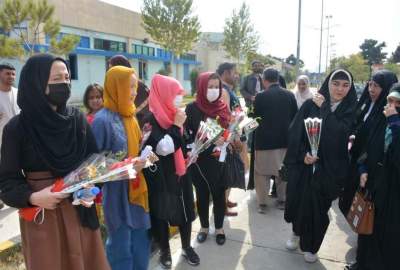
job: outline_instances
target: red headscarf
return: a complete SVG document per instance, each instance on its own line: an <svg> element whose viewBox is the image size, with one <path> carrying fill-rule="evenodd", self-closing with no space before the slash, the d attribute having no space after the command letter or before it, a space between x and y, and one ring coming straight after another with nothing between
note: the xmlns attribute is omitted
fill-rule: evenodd
<svg viewBox="0 0 400 270"><path fill-rule="evenodd" d="M231 115L229 110L227 106L221 99L222 91L221 82L219 86L220 92L219 96L217 100L213 102L209 102L207 98L208 83L210 76L214 73L210 72L204 72L206 73L201 73L197 79L197 94L195 103L198 107L206 116L211 118L215 118L219 117L219 122L222 127L227 128L229 125Z"/></svg>
<svg viewBox="0 0 400 270"><path fill-rule="evenodd" d="M185 92L181 84L174 78L156 74L152 79L150 92L149 99L149 108L158 123L163 129L167 129L173 125L175 117L177 110L173 103L174 100L177 95L184 95ZM177 175L180 176L184 175L186 172L186 168L185 161L183 155L182 149L180 148L174 152L174 156L175 166Z"/></svg>

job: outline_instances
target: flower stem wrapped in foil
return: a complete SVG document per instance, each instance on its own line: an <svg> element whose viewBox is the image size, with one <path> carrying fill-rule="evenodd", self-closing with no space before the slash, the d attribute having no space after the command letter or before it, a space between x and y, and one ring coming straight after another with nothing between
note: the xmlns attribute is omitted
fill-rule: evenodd
<svg viewBox="0 0 400 270"><path fill-rule="evenodd" d="M304 120L304 122L306 131L310 145L311 151L311 155L317 158L319 146L321 134L322 126L322 119L318 118L308 118ZM313 168L315 172L315 164Z"/></svg>

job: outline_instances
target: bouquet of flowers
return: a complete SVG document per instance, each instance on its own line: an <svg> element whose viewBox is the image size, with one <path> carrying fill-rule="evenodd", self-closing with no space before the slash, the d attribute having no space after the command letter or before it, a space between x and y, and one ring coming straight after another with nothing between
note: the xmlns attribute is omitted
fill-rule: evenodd
<svg viewBox="0 0 400 270"><path fill-rule="evenodd" d="M315 157L317 156L320 140L321 135L322 119L316 118L308 118L304 120L306 132L307 134L311 149L311 155Z"/></svg>
<svg viewBox="0 0 400 270"><path fill-rule="evenodd" d="M129 179L136 179L137 173L134 166L138 159L146 161L146 166L150 166L157 159L152 150L150 145L142 151L140 158L133 158L129 157L119 162L116 158L120 153L113 155L108 155L104 153L90 155L79 167L62 178L57 178L52 188L52 192L59 192L65 194L73 193L94 185L95 184L104 183L112 181L117 181ZM37 217L43 209L39 207L32 207L30 208L24 208L19 210L20 216L27 221L35 221Z"/></svg>
<svg viewBox="0 0 400 270"><path fill-rule="evenodd" d="M205 122L201 120L200 125L196 134L194 142L187 147L191 148L191 154L187 162L186 168L193 164L201 152L205 151L209 147L224 133L224 129L219 125L217 121L213 119L208 118Z"/></svg>

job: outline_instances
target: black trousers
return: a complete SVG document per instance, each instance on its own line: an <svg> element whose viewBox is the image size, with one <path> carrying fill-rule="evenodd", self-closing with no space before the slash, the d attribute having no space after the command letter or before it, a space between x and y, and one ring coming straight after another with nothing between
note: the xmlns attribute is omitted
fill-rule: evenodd
<svg viewBox="0 0 400 270"><path fill-rule="evenodd" d="M215 184L220 179L204 179L204 177L207 173L203 174L203 172L200 173L199 168L195 168L193 171L193 182L195 187L196 193L198 214L200 219L201 227L204 228L209 228L209 211L210 193L213 201L213 209L215 228L220 230L223 226L223 224L225 213L225 187L222 185Z"/></svg>
<svg viewBox="0 0 400 270"><path fill-rule="evenodd" d="M153 217L152 220L153 233L155 234L156 240L159 244L162 251L168 250L170 249L169 242L169 225L167 221L159 219ZM181 240L182 248L186 248L190 247L192 222L189 222L178 226L180 234Z"/></svg>

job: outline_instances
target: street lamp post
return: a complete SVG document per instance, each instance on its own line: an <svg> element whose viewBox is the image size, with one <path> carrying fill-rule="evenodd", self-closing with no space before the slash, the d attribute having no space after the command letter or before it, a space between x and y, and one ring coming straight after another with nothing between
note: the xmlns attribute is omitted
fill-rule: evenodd
<svg viewBox="0 0 400 270"><path fill-rule="evenodd" d="M296 68L296 79L299 75L300 57L300 45L301 27L301 0L299 0L298 20L298 30L297 47L297 51Z"/></svg>
<svg viewBox="0 0 400 270"><path fill-rule="evenodd" d="M329 71L328 70L328 63L329 47L330 30L330 20L332 19L332 15L328 15L325 17L327 20L327 43L326 47L327 45L326 54L326 65L325 72Z"/></svg>
<svg viewBox="0 0 400 270"><path fill-rule="evenodd" d="M319 59L318 76L320 77L321 71L321 64L322 50L322 46L323 30L323 26L324 10L324 0L322 0L322 4L321 17L320 36L320 44ZM318 82L320 82L320 78L318 80Z"/></svg>

